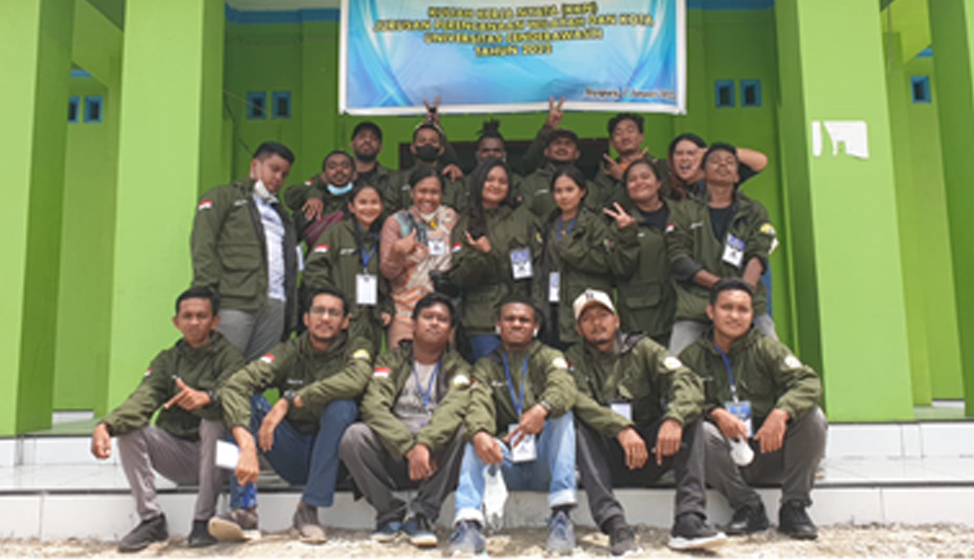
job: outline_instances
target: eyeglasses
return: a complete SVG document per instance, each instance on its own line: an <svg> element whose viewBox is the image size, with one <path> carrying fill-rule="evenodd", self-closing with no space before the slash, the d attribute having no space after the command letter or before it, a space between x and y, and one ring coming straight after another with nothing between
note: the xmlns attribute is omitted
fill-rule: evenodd
<svg viewBox="0 0 974 560"><path fill-rule="evenodd" d="M312 307L309 311L310 314L314 316L324 316L326 315L330 317L337 318L343 316L343 310L338 308L329 308L317 306L316 307Z"/></svg>

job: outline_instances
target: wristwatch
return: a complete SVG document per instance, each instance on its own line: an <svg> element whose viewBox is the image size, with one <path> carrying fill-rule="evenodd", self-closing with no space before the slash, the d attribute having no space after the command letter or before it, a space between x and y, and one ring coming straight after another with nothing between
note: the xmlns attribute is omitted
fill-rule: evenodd
<svg viewBox="0 0 974 560"><path fill-rule="evenodd" d="M295 407L295 400L298 396L297 392L293 390L287 390L283 393L282 398L287 401L289 407Z"/></svg>

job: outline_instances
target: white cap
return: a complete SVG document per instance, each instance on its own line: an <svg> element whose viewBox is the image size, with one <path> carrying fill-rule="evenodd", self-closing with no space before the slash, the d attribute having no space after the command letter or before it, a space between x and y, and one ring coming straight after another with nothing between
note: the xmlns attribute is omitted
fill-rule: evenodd
<svg viewBox="0 0 974 560"><path fill-rule="evenodd" d="M615 315L616 311L609 295L599 290L587 289L577 297L573 304L573 308L575 320L578 321L583 312L592 305L600 305L606 308Z"/></svg>

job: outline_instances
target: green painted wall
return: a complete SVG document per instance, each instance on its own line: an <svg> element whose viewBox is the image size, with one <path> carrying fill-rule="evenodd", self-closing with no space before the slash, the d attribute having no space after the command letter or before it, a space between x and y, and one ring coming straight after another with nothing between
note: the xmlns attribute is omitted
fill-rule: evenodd
<svg viewBox="0 0 974 560"><path fill-rule="evenodd" d="M79 122L68 125L67 155L65 165L65 212L62 226L61 281L57 324L58 342L55 360L54 408L58 410L91 409L102 411L105 405L105 377L108 367L108 349L110 336L113 241L118 132L118 99L111 96L108 88L93 78L71 78L71 95L78 96L83 106L85 96L98 95L103 97L104 120L100 123L85 123L83 115L79 115Z"/></svg>
<svg viewBox="0 0 974 560"><path fill-rule="evenodd" d="M909 120L908 137L910 143L914 193L912 210L918 225L915 236L922 241L921 262L917 265L921 272L923 304L926 315L925 323L930 373L930 390L933 399L963 399L963 382L961 370L952 256L950 250L946 190L944 181L938 106L936 93L937 87L933 58L913 58L904 65L905 83L899 87L910 88L910 76L930 76L933 98L931 103L909 103L906 112Z"/></svg>

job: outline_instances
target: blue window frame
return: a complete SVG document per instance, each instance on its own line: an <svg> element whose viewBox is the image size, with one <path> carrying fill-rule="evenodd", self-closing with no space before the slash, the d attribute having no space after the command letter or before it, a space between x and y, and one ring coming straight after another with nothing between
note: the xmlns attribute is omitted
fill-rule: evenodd
<svg viewBox="0 0 974 560"><path fill-rule="evenodd" d="M68 123L75 123L79 122L80 106L80 96L70 96L68 106Z"/></svg>
<svg viewBox="0 0 974 560"><path fill-rule="evenodd" d="M287 119L291 118L291 92L287 91L276 91L272 93L272 108L271 110L272 118L279 119Z"/></svg>
<svg viewBox="0 0 974 560"><path fill-rule="evenodd" d="M103 97L99 95L100 96L85 96L84 109L85 109L84 122L87 123L101 123L103 118Z"/></svg>
<svg viewBox="0 0 974 560"><path fill-rule="evenodd" d="M247 118L251 120L262 120L267 118L267 109L266 105L267 97L266 92L247 92Z"/></svg>
<svg viewBox="0 0 974 560"><path fill-rule="evenodd" d="M924 75L922 76L911 76L911 92L913 103L931 103L932 100L929 76Z"/></svg>
<svg viewBox="0 0 974 560"><path fill-rule="evenodd" d="M731 80L721 80L715 82L715 106L718 108L727 108L735 106L735 99L734 82Z"/></svg>
<svg viewBox="0 0 974 560"><path fill-rule="evenodd" d="M741 94L741 107L762 107L761 80L741 80L740 84Z"/></svg>

